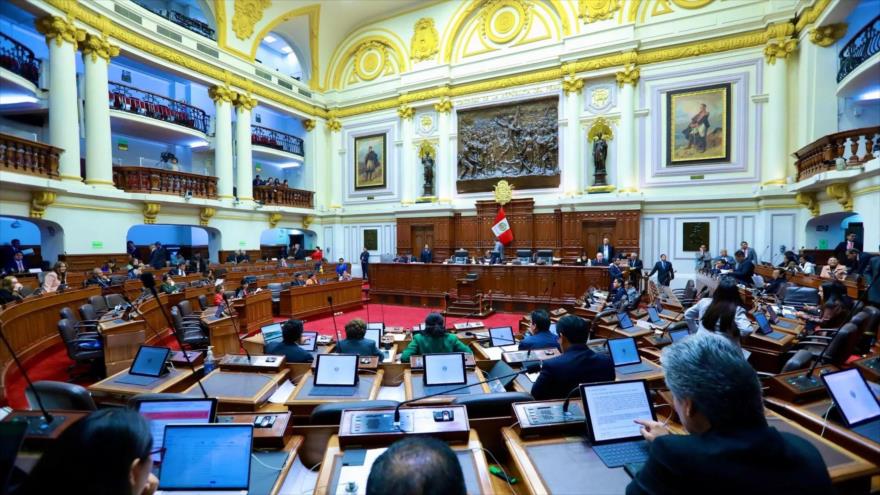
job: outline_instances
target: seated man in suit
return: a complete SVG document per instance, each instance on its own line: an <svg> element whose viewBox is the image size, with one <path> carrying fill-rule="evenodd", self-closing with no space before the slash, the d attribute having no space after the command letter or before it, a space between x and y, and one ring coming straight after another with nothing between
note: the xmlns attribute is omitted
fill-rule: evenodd
<svg viewBox="0 0 880 495"><path fill-rule="evenodd" d="M365 489L366 495L387 495L410 494L435 495L465 495L467 492L461 465L455 452L443 441L429 437L408 437L394 443L376 459L371 468Z"/></svg>
<svg viewBox="0 0 880 495"><path fill-rule="evenodd" d="M609 301L612 306L617 307L621 304L625 305L628 301L627 293L623 287L621 280L623 279L615 278L612 281L611 291L610 289L609 294Z"/></svg>
<svg viewBox="0 0 880 495"><path fill-rule="evenodd" d="M777 296L782 288L786 283L785 272L779 268L773 269L772 278L770 281L765 283L763 290L765 295Z"/></svg>
<svg viewBox="0 0 880 495"><path fill-rule="evenodd" d="M672 264L668 262L665 254L660 254L660 261L656 262L648 276L649 278L657 272L657 279L660 286L669 286L672 279L674 279L674 270Z"/></svg>
<svg viewBox="0 0 880 495"><path fill-rule="evenodd" d="M299 347L303 332L303 321L291 319L286 322L282 325L282 340L273 343L266 346L264 352L269 355L284 355L288 363L308 363L312 362L314 358L310 353Z"/></svg>
<svg viewBox="0 0 880 495"><path fill-rule="evenodd" d="M847 251L854 249L858 251L863 251L863 244L856 240L856 234L851 232L847 235L845 240L839 243L834 250L834 254L838 259L842 259L847 256ZM854 268L851 265L850 269Z"/></svg>
<svg viewBox="0 0 880 495"><path fill-rule="evenodd" d="M738 282L749 287L753 285L753 279L755 268L753 262L746 258L744 253L742 250L738 250L735 254L736 265L734 269L730 274L732 276L737 279Z"/></svg>
<svg viewBox="0 0 880 495"><path fill-rule="evenodd" d="M344 327L346 338L338 342L333 352L343 354L356 354L360 356L376 356L381 359L383 355L379 349L377 343L370 339L365 339L366 323L360 319L353 319L347 323Z"/></svg>
<svg viewBox="0 0 880 495"><path fill-rule="evenodd" d="M596 257L592 262L592 266L608 266L608 260L605 258L603 253L599 252L597 252Z"/></svg>
<svg viewBox="0 0 880 495"><path fill-rule="evenodd" d="M291 285L294 286L305 286L306 282L304 276L302 272L297 272L295 275Z"/></svg>
<svg viewBox="0 0 880 495"><path fill-rule="evenodd" d="M531 393L536 400L563 399L580 383L611 381L615 379L615 372L613 363L609 355L595 353L587 345L589 323L582 318L572 315L566 315L556 323L563 355L544 361L539 375L532 388Z"/></svg>
<svg viewBox="0 0 880 495"><path fill-rule="evenodd" d="M843 280L847 274L847 267L840 264L837 258L831 256L828 260L828 264L822 267L820 274L820 278L827 279L832 279Z"/></svg>
<svg viewBox="0 0 880 495"><path fill-rule="evenodd" d="M557 337L550 332L551 319L547 311L543 309L539 309L531 312L531 324L529 330L529 335L519 342L518 350L525 350L555 348L561 350Z"/></svg>
<svg viewBox="0 0 880 495"><path fill-rule="evenodd" d="M111 284L110 279L102 272L100 268L94 268L91 273L89 278L86 281L86 285L97 285L103 288L109 288Z"/></svg>
<svg viewBox="0 0 880 495"><path fill-rule="evenodd" d="M728 255L727 249L721 249L718 257L713 260L716 267L719 261L721 261L724 269L730 269L735 262L734 258Z"/></svg>
<svg viewBox="0 0 880 495"><path fill-rule="evenodd" d="M863 275L868 268L870 264L871 259L873 256L867 253L863 253L856 249L851 249L846 252L847 260L849 267L849 273L852 274Z"/></svg>
<svg viewBox="0 0 880 495"><path fill-rule="evenodd" d="M6 273L15 274L24 273L28 273L29 265L25 262L23 252L19 251L14 253L13 260L6 266Z"/></svg>
<svg viewBox="0 0 880 495"><path fill-rule="evenodd" d="M226 263L236 263L236 252L234 251L228 254L225 260Z"/></svg>
<svg viewBox="0 0 880 495"><path fill-rule="evenodd" d="M783 433L768 425L764 412L760 382L752 366L743 359L741 350L721 334L702 332L662 349L661 361L667 386L673 397L673 406L688 435L669 435L663 424L649 419L636 421L642 425L642 435L651 443L647 462L630 483L626 491L627 495L666 493L691 494L738 494L761 493L786 494L823 494L834 493L827 469L819 452L807 441L793 434Z"/></svg>

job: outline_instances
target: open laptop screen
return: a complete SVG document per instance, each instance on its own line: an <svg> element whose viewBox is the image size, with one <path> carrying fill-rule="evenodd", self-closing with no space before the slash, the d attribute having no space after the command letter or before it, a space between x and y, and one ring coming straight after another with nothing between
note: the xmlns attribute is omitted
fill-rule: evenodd
<svg viewBox="0 0 880 495"><path fill-rule="evenodd" d="M686 337L690 334L688 329L681 329L679 330L674 330L669 332L669 337L673 343L680 341Z"/></svg>
<svg viewBox="0 0 880 495"><path fill-rule="evenodd" d="M764 334L768 334L774 332L770 325L764 313L760 312L755 312L754 315L755 319L758 324L759 328L759 333Z"/></svg>
<svg viewBox="0 0 880 495"><path fill-rule="evenodd" d="M880 405L857 368L852 368L844 371L824 374L822 378L847 423L851 427L869 421L880 418Z"/></svg>
<svg viewBox="0 0 880 495"><path fill-rule="evenodd" d="M249 424L212 424L190 425L168 425L165 430L164 445L165 452L159 479L159 490L248 490L249 484L253 431L253 426Z"/></svg>
<svg viewBox="0 0 880 495"><path fill-rule="evenodd" d="M516 343L512 328L508 326L509 327L498 327L489 329L490 345L492 347L497 347L508 346Z"/></svg>
<svg viewBox="0 0 880 495"><path fill-rule="evenodd" d="M622 329L627 329L633 327L633 324L627 313L623 312L617 314L618 318L619 324Z"/></svg>
<svg viewBox="0 0 880 495"><path fill-rule="evenodd" d="M142 345L139 349L137 354L130 368L129 373L133 375L148 376L157 377L161 376L165 363L169 359L170 352L170 348L148 346Z"/></svg>
<svg viewBox="0 0 880 495"><path fill-rule="evenodd" d="M551 323L549 329L550 333L554 334L553 335L558 337L557 327L557 323Z"/></svg>
<svg viewBox="0 0 880 495"><path fill-rule="evenodd" d="M365 338L373 341L377 345L381 345L382 334L382 330L377 328L378 329L370 329L368 328L365 333Z"/></svg>
<svg viewBox="0 0 880 495"><path fill-rule="evenodd" d="M424 378L426 386L443 385L464 384L467 382L465 369L465 358L464 353L445 353L441 354L427 354L423 356L425 369Z"/></svg>
<svg viewBox="0 0 880 495"><path fill-rule="evenodd" d="M641 439L640 426L633 421L637 419L655 420L654 412L649 398L646 380L611 382L592 384L581 384L581 393L587 420L587 425L591 442L598 444L605 442L635 439Z"/></svg>
<svg viewBox="0 0 880 495"><path fill-rule="evenodd" d="M318 337L318 332L307 331L309 332L303 332L300 342L299 346L304 350L308 352L312 352L316 349Z"/></svg>
<svg viewBox="0 0 880 495"><path fill-rule="evenodd" d="M357 386L358 355L353 354L321 354L317 356L314 383L315 386Z"/></svg>
<svg viewBox="0 0 880 495"><path fill-rule="evenodd" d="M148 421L153 439L153 451L163 446L165 428L166 424L197 423L210 423L215 421L217 401L216 399L163 399L159 400L146 400L138 403L138 412ZM153 455L153 460L158 463L162 457L158 453Z"/></svg>
<svg viewBox="0 0 880 495"><path fill-rule="evenodd" d="M269 344L281 340L283 335L282 331L282 327L281 323L273 323L275 324L268 325L261 328L261 332L264 340L264 344Z"/></svg>
<svg viewBox="0 0 880 495"><path fill-rule="evenodd" d="M648 305L647 310L650 319L652 323L657 324L661 324L663 323L655 307L649 306Z"/></svg>
<svg viewBox="0 0 880 495"><path fill-rule="evenodd" d="M641 360L637 349L635 340L632 338L619 338L617 339L609 339L607 342L614 365L619 366L634 364L638 364Z"/></svg>

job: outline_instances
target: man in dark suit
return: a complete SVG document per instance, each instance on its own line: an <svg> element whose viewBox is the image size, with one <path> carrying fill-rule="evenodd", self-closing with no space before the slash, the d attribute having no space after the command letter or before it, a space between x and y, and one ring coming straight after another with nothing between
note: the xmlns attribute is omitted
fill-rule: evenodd
<svg viewBox="0 0 880 495"><path fill-rule="evenodd" d="M754 249L750 248L748 242L742 240L741 245L741 250L743 253L746 260L750 261L753 265L758 264L758 260L757 255Z"/></svg>
<svg viewBox="0 0 880 495"><path fill-rule="evenodd" d="M16 274L19 273L27 273L29 268L27 263L24 259L24 254L20 251L14 253L12 261L7 265L6 269L6 273Z"/></svg>
<svg viewBox="0 0 880 495"><path fill-rule="evenodd" d="M182 277L186 276L186 264L184 263L180 263L176 268L171 271L172 275L176 277Z"/></svg>
<svg viewBox="0 0 880 495"><path fill-rule="evenodd" d="M344 354L356 354L359 356L377 356L381 360L384 356L378 347L379 343L375 342L371 339L365 339L366 323L360 319L353 319L344 326L346 338L338 342L335 348L334 352Z"/></svg>
<svg viewBox="0 0 880 495"><path fill-rule="evenodd" d="M189 263L189 269L190 273L205 273L207 270L207 263L203 259L200 252L196 252L193 256Z"/></svg>
<svg viewBox="0 0 880 495"><path fill-rule="evenodd" d="M749 287L753 285L753 277L755 270L755 266L751 260L745 258L744 251L740 250L735 253L736 266L730 274L741 283Z"/></svg>
<svg viewBox="0 0 880 495"><path fill-rule="evenodd" d="M640 285L640 281L642 277L642 273L644 266L642 260L639 259L637 253L633 252L628 261L630 283L637 289Z"/></svg>
<svg viewBox="0 0 880 495"><path fill-rule="evenodd" d="M602 252L597 252L596 257L592 262L591 261L592 266L608 266L609 262L609 261L604 255Z"/></svg>
<svg viewBox="0 0 880 495"><path fill-rule="evenodd" d="M659 284L663 286L669 286L672 279L674 279L674 270L672 264L668 262L665 254L661 254L660 261L656 262L648 276L649 278L657 272L657 279Z"/></svg>
<svg viewBox="0 0 880 495"><path fill-rule="evenodd" d="M753 368L743 359L741 349L723 335L707 332L698 333L662 350L661 362L677 416L689 435L670 435L664 425L647 418L640 420L642 435L651 443L648 460L626 488L626 495L667 493L688 494L734 494L765 493L798 495L835 493L826 466L817 449L797 435L781 432L768 425L763 408L761 385Z"/></svg>
<svg viewBox="0 0 880 495"><path fill-rule="evenodd" d="M150 254L150 259L149 264L155 269L160 269L166 266L167 256L167 252L160 242L155 242L152 250Z"/></svg>
<svg viewBox="0 0 880 495"><path fill-rule="evenodd" d="M239 263L248 263L250 262L250 258L249 254L245 251L243 250L239 250L236 256L236 262Z"/></svg>
<svg viewBox="0 0 880 495"><path fill-rule="evenodd" d="M849 274L863 275L867 271L873 256L867 253L863 253L855 249L851 249L846 252L847 263L850 268Z"/></svg>
<svg viewBox="0 0 880 495"><path fill-rule="evenodd" d="M296 260L305 260L305 252L297 242L293 246L290 251L290 255Z"/></svg>
<svg viewBox="0 0 880 495"><path fill-rule="evenodd" d="M314 358L310 353L299 347L299 343L302 337L303 329L303 322L299 320L291 320L284 323L282 327L282 340L269 344L265 349L265 354L272 355L284 355L289 363L311 363Z"/></svg>
<svg viewBox="0 0 880 495"><path fill-rule="evenodd" d="M428 244L425 245L420 255L420 261L423 263L433 263L433 254Z"/></svg>
<svg viewBox="0 0 880 495"><path fill-rule="evenodd" d="M529 330L529 335L519 342L518 350L525 350L555 348L561 351L557 336L550 332L551 319L547 311L543 309L539 309L532 312L530 316L531 324Z"/></svg>
<svg viewBox="0 0 880 495"><path fill-rule="evenodd" d="M369 278L368 272L369 270L370 254L366 247L364 247L360 255L360 260L362 272L363 279L368 280Z"/></svg>
<svg viewBox="0 0 880 495"><path fill-rule="evenodd" d="M544 361L539 375L532 388L531 393L536 400L563 399L579 384L614 380L615 372L613 363L608 355L595 353L586 344L588 336L587 322L581 318L573 315L566 315L557 322L557 332L560 337L560 344L563 354L555 358Z"/></svg>
<svg viewBox="0 0 880 495"><path fill-rule="evenodd" d="M846 259L847 251L853 249L863 252L863 243L856 240L856 234L851 232L852 233L847 234L846 239L838 244L835 248L834 252L835 256L840 260ZM849 266L850 270L857 267Z"/></svg>
<svg viewBox="0 0 880 495"><path fill-rule="evenodd" d="M604 259L610 262L614 259L615 251L608 238L603 238L603 244L599 247L598 252L602 252Z"/></svg>

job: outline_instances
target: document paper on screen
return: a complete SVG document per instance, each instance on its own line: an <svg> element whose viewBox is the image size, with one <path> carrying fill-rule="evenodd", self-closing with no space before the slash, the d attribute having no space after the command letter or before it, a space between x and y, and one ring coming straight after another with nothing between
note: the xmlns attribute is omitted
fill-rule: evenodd
<svg viewBox="0 0 880 495"><path fill-rule="evenodd" d="M248 486L252 438L252 430L247 428L224 427L224 431L209 427L182 427L166 431L165 447L166 451L161 474L160 489L191 489L195 487L205 489L236 489Z"/></svg>
<svg viewBox="0 0 880 495"><path fill-rule="evenodd" d="M139 411L141 415L147 419L153 439L153 451L159 449L163 444L165 428L166 424L193 423L209 423L211 419L212 402L206 400L204 401L196 400L192 401L147 401L140 403ZM160 462L160 455L157 453L152 455L155 462Z"/></svg>
<svg viewBox="0 0 880 495"><path fill-rule="evenodd" d="M589 411L590 426L596 441L603 441L635 437L640 436L640 426L633 421L637 419L652 419L652 413L643 382L623 382L611 384L585 387L586 405Z"/></svg>

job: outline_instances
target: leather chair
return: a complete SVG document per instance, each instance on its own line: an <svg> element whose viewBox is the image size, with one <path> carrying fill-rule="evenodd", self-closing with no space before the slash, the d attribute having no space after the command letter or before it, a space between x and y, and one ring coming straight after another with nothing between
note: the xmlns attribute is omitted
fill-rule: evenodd
<svg viewBox="0 0 880 495"><path fill-rule="evenodd" d="M688 280L685 285L684 289L673 289L673 294L677 297L684 308L688 308L694 304L697 296L696 291L695 284L693 280Z"/></svg>
<svg viewBox="0 0 880 495"><path fill-rule="evenodd" d="M83 321L94 321L96 322L99 318L97 313L93 305L87 303L79 307L79 311Z"/></svg>
<svg viewBox="0 0 880 495"><path fill-rule="evenodd" d="M198 296L198 301L200 308L202 311L208 308L207 297L207 296L203 294Z"/></svg>
<svg viewBox="0 0 880 495"><path fill-rule="evenodd" d="M66 347L68 356L75 363L67 369L71 381L82 376L87 376L88 374L73 375L73 371L78 364L85 363L90 365L90 374L96 374L103 377L104 352L101 340L87 334L81 334L77 329L72 320L63 319L58 322L58 331Z"/></svg>
<svg viewBox="0 0 880 495"><path fill-rule="evenodd" d="M344 410L354 410L392 408L396 407L400 403L392 400L371 400L367 401L326 403L319 405L313 409L310 418L310 425L333 425L338 426L341 420L341 415Z"/></svg>
<svg viewBox="0 0 880 495"><path fill-rule="evenodd" d="M281 290L284 290L290 288L292 283L288 281L281 283Z"/></svg>
<svg viewBox="0 0 880 495"><path fill-rule="evenodd" d="M81 411L96 411L97 407L91 395L87 389L79 385L70 383L54 381L36 381L33 386L46 409L50 409ZM26 387L25 393L30 409L35 410L39 409L39 404L31 387Z"/></svg>
<svg viewBox="0 0 880 495"><path fill-rule="evenodd" d="M98 331L97 324L98 326L98 320L81 320L74 311L67 307L65 307L60 310L60 315L61 319L68 319L74 322L74 324L78 331L83 332L92 332L97 333Z"/></svg>
<svg viewBox="0 0 880 495"><path fill-rule="evenodd" d="M194 349L196 348L201 349L206 347L209 343L209 337L202 329L200 323L186 322L183 319L177 306L173 306L170 311L174 325L174 330L180 342Z"/></svg>
<svg viewBox="0 0 880 495"><path fill-rule="evenodd" d="M786 288L783 304L796 307L801 308L805 305L819 306L819 301L818 290L812 287L796 286L792 286Z"/></svg>
<svg viewBox="0 0 880 495"><path fill-rule="evenodd" d="M185 323L186 322L193 322L191 321L200 322L200 315L196 314L193 310L191 304L188 300L183 300L176 305Z"/></svg>
<svg viewBox="0 0 880 495"><path fill-rule="evenodd" d="M859 330L862 335L864 340L868 342L867 347L868 349L880 339L880 309L872 306L866 306L861 313L866 315L864 322L860 325Z"/></svg>
<svg viewBox="0 0 880 495"><path fill-rule="evenodd" d="M827 336L810 336L805 338L794 347L795 351L783 367L783 372L806 368L823 353L823 349L827 347L823 355L821 364L831 364L840 367L853 355L862 335L858 331L858 327L851 322L842 326L839 331Z"/></svg>
<svg viewBox="0 0 880 495"><path fill-rule="evenodd" d="M104 296L90 296L89 299L89 304L91 304L95 311L99 316L108 311L108 307Z"/></svg>
<svg viewBox="0 0 880 495"><path fill-rule="evenodd" d="M271 293L271 299L274 304L280 302L280 293L282 289L282 283L268 283L267 288Z"/></svg>
<svg viewBox="0 0 880 495"><path fill-rule="evenodd" d="M110 279L111 286L121 286L125 284L125 281L129 278L125 275L112 275L111 274Z"/></svg>
<svg viewBox="0 0 880 495"><path fill-rule="evenodd" d="M467 410L468 418L483 418L513 416L512 403L533 401L534 399L530 394L522 392L501 392L503 393L481 394L467 395L457 396L452 402L453 405L464 405Z"/></svg>
<svg viewBox="0 0 880 495"><path fill-rule="evenodd" d="M106 305L111 309L117 306L123 306L127 304L124 298L119 294L107 294L105 297Z"/></svg>

